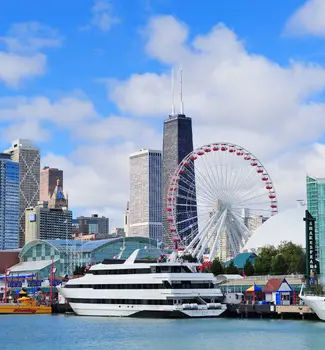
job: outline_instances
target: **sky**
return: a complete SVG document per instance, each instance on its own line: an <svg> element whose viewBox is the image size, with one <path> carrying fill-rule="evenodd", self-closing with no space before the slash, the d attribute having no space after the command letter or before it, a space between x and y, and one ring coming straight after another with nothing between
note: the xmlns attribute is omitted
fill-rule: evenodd
<svg viewBox="0 0 325 350"><path fill-rule="evenodd" d="M0 2L0 146L4 151L15 138L30 138L41 150L41 164L64 169L64 184L74 215L97 213L111 217L111 227L120 225L129 195L129 154L141 148L161 149L163 122L171 111L171 70L183 69L184 112L193 119L193 135L195 148L213 142L228 141L245 147L258 157L272 177L278 196L280 210L296 206L296 200L305 198L305 175L325 177L325 0L131 0L78 0L34 1L12 0Z"/></svg>

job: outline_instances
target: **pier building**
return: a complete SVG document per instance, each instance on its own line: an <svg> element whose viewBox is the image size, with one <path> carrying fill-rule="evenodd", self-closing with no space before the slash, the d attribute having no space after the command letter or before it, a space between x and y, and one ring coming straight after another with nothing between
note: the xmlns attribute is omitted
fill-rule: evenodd
<svg viewBox="0 0 325 350"><path fill-rule="evenodd" d="M72 275L77 266L86 266L101 262L105 259L113 259L111 258L126 259L137 249L142 249L140 258L156 258L161 255L161 251L155 247L157 247L156 241L145 237L128 237L124 238L108 239L92 241L70 240L57 239L53 240L34 240L26 244L21 251L19 255L20 262L10 268L10 274L34 274L40 278L46 278L49 276L52 263L56 266L56 276Z"/></svg>

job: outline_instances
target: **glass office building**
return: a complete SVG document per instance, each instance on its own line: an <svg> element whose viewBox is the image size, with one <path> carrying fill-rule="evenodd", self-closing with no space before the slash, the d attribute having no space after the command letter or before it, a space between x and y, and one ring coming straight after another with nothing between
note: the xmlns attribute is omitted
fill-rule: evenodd
<svg viewBox="0 0 325 350"><path fill-rule="evenodd" d="M307 193L307 207L312 216L316 219L315 226L316 245L317 259L319 260L320 274L320 280L323 285L325 285L325 178L313 178L308 175L306 179Z"/></svg>
<svg viewBox="0 0 325 350"><path fill-rule="evenodd" d="M6 154L0 153L0 250L15 249L19 247L19 164L10 160L10 155Z"/></svg>

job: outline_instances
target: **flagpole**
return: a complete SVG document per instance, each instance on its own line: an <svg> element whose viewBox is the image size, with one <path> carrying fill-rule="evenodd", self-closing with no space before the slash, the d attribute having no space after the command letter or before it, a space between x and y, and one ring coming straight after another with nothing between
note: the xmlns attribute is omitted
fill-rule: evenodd
<svg viewBox="0 0 325 350"><path fill-rule="evenodd" d="M6 267L5 271L4 280L4 288L3 303L7 303L7 280L8 270Z"/></svg>
<svg viewBox="0 0 325 350"><path fill-rule="evenodd" d="M50 302L52 306L53 303L53 276L54 264L54 260L52 256L51 274L50 275Z"/></svg>

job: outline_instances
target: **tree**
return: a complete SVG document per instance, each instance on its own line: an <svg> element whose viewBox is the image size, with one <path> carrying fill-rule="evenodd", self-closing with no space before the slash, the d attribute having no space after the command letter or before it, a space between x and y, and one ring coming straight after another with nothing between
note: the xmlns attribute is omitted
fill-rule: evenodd
<svg viewBox="0 0 325 350"><path fill-rule="evenodd" d="M293 244L295 243L283 241L279 246L278 249L279 254L282 254L288 266L288 273L297 273L304 274L305 272L305 254L303 248L299 245Z"/></svg>
<svg viewBox="0 0 325 350"><path fill-rule="evenodd" d="M271 269L272 274L276 275L280 275L287 274L288 270L288 265L283 255L281 254L277 254L276 256L272 258Z"/></svg>
<svg viewBox="0 0 325 350"><path fill-rule="evenodd" d="M272 247L271 245L260 248L258 252L258 255L254 262L255 272L258 274L265 275L263 274L268 274L271 272L271 268L272 258L276 256L278 254L278 250L273 246Z"/></svg>
<svg viewBox="0 0 325 350"><path fill-rule="evenodd" d="M210 269L212 273L216 276L217 275L222 274L224 273L224 269L223 265L220 261L219 258L215 258L212 263Z"/></svg>
<svg viewBox="0 0 325 350"><path fill-rule="evenodd" d="M238 268L235 266L237 265L235 265L233 260L232 259L227 267L226 266L225 272L228 274L238 274L239 272Z"/></svg>
<svg viewBox="0 0 325 350"><path fill-rule="evenodd" d="M250 276L254 275L255 270L253 265L249 259L247 259L245 264L244 267L244 272L246 276Z"/></svg>

